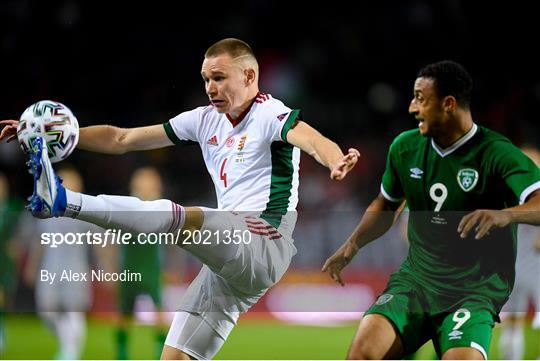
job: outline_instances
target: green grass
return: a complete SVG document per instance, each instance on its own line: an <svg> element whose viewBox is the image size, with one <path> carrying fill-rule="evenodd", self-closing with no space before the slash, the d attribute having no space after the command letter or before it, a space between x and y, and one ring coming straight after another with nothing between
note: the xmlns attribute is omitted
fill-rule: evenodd
<svg viewBox="0 0 540 361"><path fill-rule="evenodd" d="M265 321L245 320L234 330L216 359L343 359L356 329L356 324L339 327L315 327L288 325L273 321ZM9 315L6 320L7 340L6 350L0 359L54 359L57 344L55 338L35 315ZM115 346L115 330L110 322L91 318L88 323L87 340L83 358L88 359L116 359ZM129 338L131 357L137 359L156 359L153 328L145 326L133 326ZM527 346L525 359L535 358L540 342L540 332L527 328L526 333L526 342ZM497 343L501 327L495 329L490 352L490 359L498 359ZM415 356L422 359L432 359L433 353L431 345L427 344Z"/></svg>

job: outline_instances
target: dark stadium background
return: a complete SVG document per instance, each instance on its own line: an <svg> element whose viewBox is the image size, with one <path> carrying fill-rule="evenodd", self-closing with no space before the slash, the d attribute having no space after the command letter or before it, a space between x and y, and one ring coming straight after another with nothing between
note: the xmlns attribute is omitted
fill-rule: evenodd
<svg viewBox="0 0 540 361"><path fill-rule="evenodd" d="M13 1L2 1L0 12L1 90L1 118L17 118L28 105L40 99L55 99L68 105L78 117L81 126L106 123L129 127L164 122L180 112L206 103L200 69L205 48L223 37L238 37L252 45L261 63L261 88L293 107L300 107L307 121L335 140L344 148L353 145L361 150L368 165L359 167L353 192L363 201L369 200L378 188L370 177L380 177L388 142L399 132L417 126L407 112L416 70L430 62L448 58L461 62L471 71L475 83L472 111L477 122L502 132L516 143L539 142L538 105L540 98L539 56L535 50L538 31L533 12L517 4L468 1L394 1L360 2L354 5L344 2L325 2L319 6L270 1L194 2L166 6L158 2ZM118 157L103 157L77 152L72 159L73 163L87 162L83 170L90 191L126 193L124 175L138 162L152 162L169 176L171 197L179 199L194 197L181 190L188 188L198 195L210 189L197 149L170 148L160 153L141 154ZM0 156L1 168L18 178L12 180L18 194L27 195L29 180L24 174L21 160L10 154ZM99 176L107 168L107 177Z"/></svg>
<svg viewBox="0 0 540 361"><path fill-rule="evenodd" d="M388 145L400 131L416 127L416 121L407 112L417 71L428 63L445 59L457 60L469 70L474 80L472 111L476 122L503 133L518 145L540 145L540 82L537 14L527 2L440 1L414 0L398 1L301 3L264 1L208 2L117 2L6 0L0 6L0 119L17 119L27 106L40 99L53 99L68 105L78 118L80 125L108 124L131 127L162 123L181 112L208 103L199 72L204 52L213 42L226 37L237 37L249 43L258 57L261 69L260 88L293 107L302 109L305 120L346 149L351 146L359 149L363 155L353 174L341 184L330 184L326 170L304 154L301 163L299 218L321 217L320 210L351 216L357 221L361 211L378 192ZM129 178L134 169L142 165L155 165L164 177L166 197L187 205L215 205L215 195L198 147L171 147L162 150L114 156L77 151L68 159L83 173L88 193L127 194ZM0 170L8 175L12 195L23 199L31 193L32 183L17 144L0 144ZM309 237L298 236L296 243L299 250L294 270L311 272L318 269L324 260L343 240L343 236L329 233L327 242L311 243ZM355 264L388 273L399 263L401 255L392 257L375 246ZM28 302L29 293L21 293L18 299L23 305ZM348 235L353 227L348 225L342 231ZM394 247L398 252L404 252L404 244Z"/></svg>

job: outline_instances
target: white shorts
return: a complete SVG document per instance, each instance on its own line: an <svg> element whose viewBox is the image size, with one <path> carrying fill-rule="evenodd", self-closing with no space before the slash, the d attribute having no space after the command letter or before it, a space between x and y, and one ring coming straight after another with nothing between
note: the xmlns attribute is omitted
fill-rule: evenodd
<svg viewBox="0 0 540 361"><path fill-rule="evenodd" d="M166 345L180 350L194 358L200 360L212 359L220 349L225 341L210 325L204 318L199 315L181 311L176 312L165 342Z"/></svg>
<svg viewBox="0 0 540 361"><path fill-rule="evenodd" d="M235 325L241 313L248 311L265 293L273 285L281 278L286 271L296 250L291 237L285 236L264 220L224 211L205 210L205 220L201 231L220 232L228 231L243 235L247 238L238 244L224 244L214 239L208 244L187 244L183 248L198 258L204 265L200 272L187 289L179 309L200 316L208 324L225 340Z"/></svg>

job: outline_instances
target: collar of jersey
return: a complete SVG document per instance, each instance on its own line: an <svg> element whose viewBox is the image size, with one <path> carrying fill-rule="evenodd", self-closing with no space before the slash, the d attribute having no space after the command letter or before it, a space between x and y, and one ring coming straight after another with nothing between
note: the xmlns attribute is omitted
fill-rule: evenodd
<svg viewBox="0 0 540 361"><path fill-rule="evenodd" d="M228 113L226 113L226 116L228 120L229 120L233 127L236 127L245 117L251 109L252 106L256 99L259 94L258 92L257 95L252 101L248 107L235 119Z"/></svg>
<svg viewBox="0 0 540 361"><path fill-rule="evenodd" d="M431 141L431 145L440 156L444 157L452 153L463 145L473 137L476 133L478 127L474 122L472 127L469 131L450 146L445 149L441 149L435 142L432 137Z"/></svg>

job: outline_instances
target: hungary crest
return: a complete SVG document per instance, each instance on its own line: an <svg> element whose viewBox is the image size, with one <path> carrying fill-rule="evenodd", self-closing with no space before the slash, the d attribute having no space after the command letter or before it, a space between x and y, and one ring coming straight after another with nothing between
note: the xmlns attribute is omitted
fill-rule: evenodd
<svg viewBox="0 0 540 361"><path fill-rule="evenodd" d="M477 171L474 169L469 168L465 169L461 169L458 173L457 176L457 180L459 185L463 191L468 192L472 190L476 185L478 181L479 175Z"/></svg>

